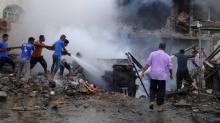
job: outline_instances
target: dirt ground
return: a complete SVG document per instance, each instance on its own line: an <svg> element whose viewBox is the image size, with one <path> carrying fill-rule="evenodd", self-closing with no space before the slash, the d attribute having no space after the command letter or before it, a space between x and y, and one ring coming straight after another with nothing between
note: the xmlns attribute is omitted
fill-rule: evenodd
<svg viewBox="0 0 220 123"><path fill-rule="evenodd" d="M136 99L113 93L113 94L86 95L80 95L72 97L54 97L51 102L47 108L34 110L22 111L16 111L12 110L17 102L15 101L17 97L9 97L7 102L0 102L0 123L192 123L191 113L187 109L181 108L174 108L171 104L167 103L165 105L165 112L159 113L156 111L151 111L147 108L149 104L147 99ZM37 104L36 99L28 97L26 104L31 105Z"/></svg>

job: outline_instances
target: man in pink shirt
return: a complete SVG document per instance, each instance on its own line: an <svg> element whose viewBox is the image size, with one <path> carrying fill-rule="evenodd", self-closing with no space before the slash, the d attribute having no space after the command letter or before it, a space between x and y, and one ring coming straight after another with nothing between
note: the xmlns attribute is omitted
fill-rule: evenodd
<svg viewBox="0 0 220 123"><path fill-rule="evenodd" d="M154 106L154 104L153 106L156 96L157 98L158 112L164 111L163 110L161 106L165 103L164 102L166 87L166 80L169 72L171 80L173 78L172 73L172 65L170 56L165 52L166 44L164 43L160 43L159 48L159 50L152 52L149 56L147 60L147 62L142 71L141 76L143 79L144 73L149 67L151 67L150 78L151 76L150 85L150 101L151 103L149 108L153 110Z"/></svg>

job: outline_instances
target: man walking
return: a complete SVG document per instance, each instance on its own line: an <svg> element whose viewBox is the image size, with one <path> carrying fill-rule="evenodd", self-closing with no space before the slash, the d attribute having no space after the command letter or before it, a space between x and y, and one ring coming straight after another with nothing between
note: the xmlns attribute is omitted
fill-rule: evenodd
<svg viewBox="0 0 220 123"><path fill-rule="evenodd" d="M162 106L164 103L165 94L166 88L166 82L168 71L170 72L170 76L171 80L173 78L172 71L172 65L170 56L165 52L166 44L164 43L160 43L159 48L159 50L152 52L149 56L141 74L142 79L144 75L144 72L150 67L151 67L150 78L151 76L150 85L150 103L151 103L149 108L153 110L154 108L154 103L156 96L157 98L157 104L158 108L157 111L159 112L163 111Z"/></svg>
<svg viewBox="0 0 220 123"><path fill-rule="evenodd" d="M35 41L34 44L35 46L36 44L36 47L32 54L30 62L30 66L32 66L29 68L33 69L35 65L39 62L43 68L44 69L45 77L47 74L47 63L42 55L42 51L45 46L44 41L45 43L45 39L44 35L40 35L39 37L39 41Z"/></svg>
<svg viewBox="0 0 220 123"><path fill-rule="evenodd" d="M182 49L178 52L180 53L174 54L177 58L177 62L178 66L177 70L176 77L177 90L180 90L182 86L182 83L183 79L188 83L183 84L187 87L191 86L193 81L190 76L187 64L189 59L195 57L192 55L185 55L185 51Z"/></svg>

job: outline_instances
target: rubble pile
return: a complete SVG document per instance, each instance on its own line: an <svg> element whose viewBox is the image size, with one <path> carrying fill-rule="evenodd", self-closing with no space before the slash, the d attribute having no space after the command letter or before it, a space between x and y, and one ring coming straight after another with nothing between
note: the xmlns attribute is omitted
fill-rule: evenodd
<svg viewBox="0 0 220 123"><path fill-rule="evenodd" d="M16 86L16 82L14 77L10 76L8 75L10 74L6 74L0 73L0 91L6 92L8 95L15 95L19 93L19 90Z"/></svg>
<svg viewBox="0 0 220 123"><path fill-rule="evenodd" d="M213 95L209 93L209 90L208 92L204 92L194 93L187 94L179 92L169 92L167 96L168 100L168 102L171 102L171 105L175 107L173 108L180 109L186 109L192 113L192 117L195 122L201 122L198 120L202 119L204 123L208 122L208 119L212 118L219 117L220 113L220 109L219 100Z"/></svg>
<svg viewBox="0 0 220 123"><path fill-rule="evenodd" d="M43 73L41 73L33 74L31 79L27 82L28 81L21 81L23 80L16 81L16 77L13 76L7 73L0 73L0 91L7 93L10 96L25 94L30 94L34 92L43 93L49 94L49 92L51 89L49 85L49 81L47 77L45 77ZM89 94L93 94L97 92L97 88L94 84L90 84L86 79L84 75L82 67L75 62L74 61L71 65L71 72L63 77L61 75L56 81L56 85L58 86L52 90L54 90L60 94L65 94L70 96L75 95L81 93Z"/></svg>

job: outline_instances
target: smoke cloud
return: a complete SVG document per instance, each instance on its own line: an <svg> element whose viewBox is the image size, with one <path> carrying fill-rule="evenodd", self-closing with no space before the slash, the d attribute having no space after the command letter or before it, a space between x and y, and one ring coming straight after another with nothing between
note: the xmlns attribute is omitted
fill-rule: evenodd
<svg viewBox="0 0 220 123"><path fill-rule="evenodd" d="M121 25L118 20L119 15L117 3L115 0L94 0L90 1L86 0L32 0L23 2L23 7L25 12L22 18L21 22L22 22L21 26L17 27L18 36L21 40L25 41L29 36L33 36L37 38L40 34L44 34L46 37L46 44L51 45L57 40L61 34L65 34L70 42L69 46L67 48L70 52L74 54L78 52L82 54L83 63L87 63L93 66L92 68L97 68L97 70L92 70L88 69L90 75L94 75L100 78L101 74L105 70L110 68L105 66L101 66L96 59L100 59L125 58L125 52L129 51L129 47L125 45L126 40L126 34L122 32L123 27ZM47 60L49 65L52 63L52 52L45 50L43 54ZM99 80L98 84L102 86L102 80ZM70 61L73 59L69 58L67 59Z"/></svg>
<svg viewBox="0 0 220 123"><path fill-rule="evenodd" d="M62 0L27 0L23 2L23 8L25 12L21 19L22 24L16 28L16 36L21 41L25 41L30 36L37 37L43 33L46 37L46 44L51 45L57 40L61 34L66 34L66 35L70 42L69 46L67 48L72 53L80 52L82 54L83 66L87 68L89 75L96 75L94 76L90 76L98 85L103 86L107 85L100 78L105 70L110 70L111 66L100 63L98 59L126 58L125 52L131 51L138 60L142 60L141 63L145 63L146 57L151 51L156 50L160 41L160 35L142 38L133 37L131 38L128 34L132 31L134 27L139 26L148 30L153 30L157 29L159 30L165 25L167 17L170 15L170 9L172 5L172 0L138 0L130 1L130 4L123 7L118 7L116 0ZM44 55L49 65L52 63L52 52L50 51L44 50L43 56ZM169 54L178 48L173 49L173 42L167 47ZM186 45L182 45L181 48L186 48ZM175 82L171 82L172 86L173 88ZM67 57L69 61L74 59Z"/></svg>

